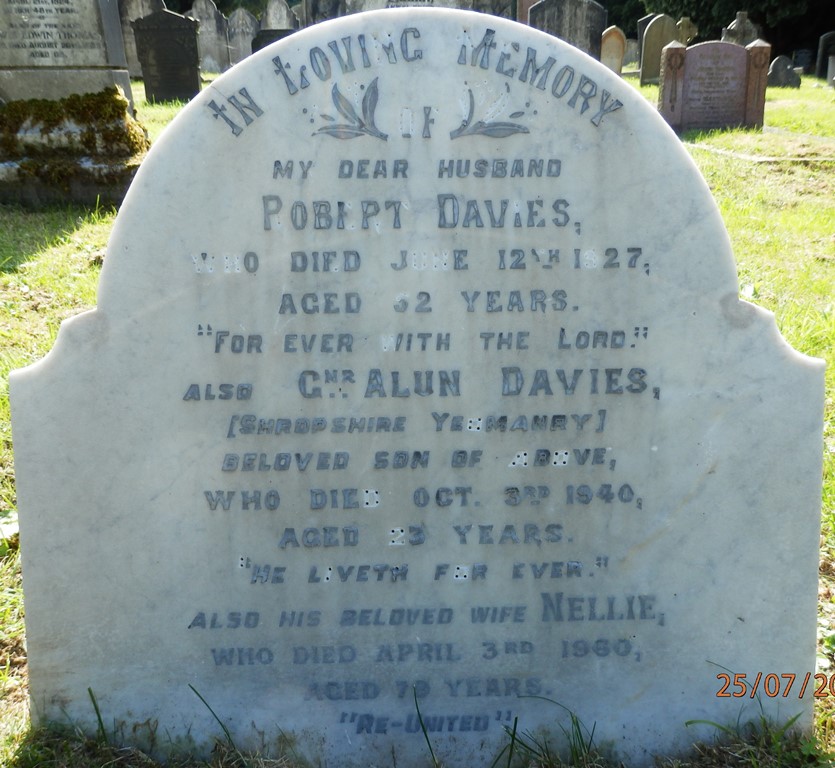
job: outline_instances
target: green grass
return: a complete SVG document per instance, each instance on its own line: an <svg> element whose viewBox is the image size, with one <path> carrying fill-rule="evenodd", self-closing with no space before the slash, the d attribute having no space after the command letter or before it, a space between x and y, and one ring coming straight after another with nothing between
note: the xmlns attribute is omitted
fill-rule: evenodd
<svg viewBox="0 0 835 768"><path fill-rule="evenodd" d="M741 296L774 312L783 335L796 350L827 360L826 409L820 603L820 657L835 664L835 332L835 92L805 77L802 88L768 91L764 131L689 132L683 139L710 186L730 234L738 269ZM8 372L41 358L52 347L60 321L95 304L96 287L106 242L116 214L111 211L66 208L35 213L0 205L0 521L16 511L7 386ZM30 730L26 714L26 674L18 555L14 546L0 545L0 765L16 768L63 766L70 768L135 767L155 765L143 754L69 732ZM733 735L730 745L703 745L688 759L661 759L662 768L741 766L750 768L828 765L825 750L835 750L835 697L817 701L817 741L782 731L785 724L764 724ZM496 766L537 762L548 767L560 759L548 743L526 733L525 724L519 722ZM140 116L154 140L181 107L177 104L147 105L138 86L134 91ZM244 756L222 741L210 764L220 767L285 765ZM590 768L603 763L589 744L574 755L574 762ZM657 98L657 86L639 89L654 104ZM593 723L584 731L580 735L593 733ZM433 763L427 748L426 765Z"/></svg>
<svg viewBox="0 0 835 768"><path fill-rule="evenodd" d="M766 90L766 118L765 123L768 128L780 129L802 134L835 138L835 122L832 118L832 111L835 104L835 88L826 86L823 82L811 77L803 77L800 89L782 88L771 88ZM798 101L802 101L803 107L801 111L797 108Z"/></svg>

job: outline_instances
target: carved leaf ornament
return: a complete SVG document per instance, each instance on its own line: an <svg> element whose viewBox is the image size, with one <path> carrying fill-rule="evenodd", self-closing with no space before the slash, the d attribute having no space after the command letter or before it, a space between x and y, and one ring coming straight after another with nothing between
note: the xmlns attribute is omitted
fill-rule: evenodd
<svg viewBox="0 0 835 768"><path fill-rule="evenodd" d="M337 123L335 117L322 112L321 117L331 124L320 127L313 135L325 134L338 139L350 139L366 135L386 141L389 135L376 128L375 113L379 98L378 78L374 78L366 90L361 106L362 116L358 114L351 101L340 92L338 85L334 85L331 96L336 110L347 122ZM529 133L529 129L519 123L508 121L486 120L473 120L475 113L475 99L472 89L468 89L469 107L467 116L460 126L449 134L452 139L472 135L482 135L494 138L503 138L519 133ZM524 116L524 111L515 111L510 116L513 120Z"/></svg>

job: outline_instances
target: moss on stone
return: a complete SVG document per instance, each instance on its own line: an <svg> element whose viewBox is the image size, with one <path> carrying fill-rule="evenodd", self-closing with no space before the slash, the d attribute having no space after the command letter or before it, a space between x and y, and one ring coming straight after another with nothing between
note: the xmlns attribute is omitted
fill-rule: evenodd
<svg viewBox="0 0 835 768"><path fill-rule="evenodd" d="M17 166L17 182L11 182L11 189L0 189L5 200L35 196L50 201L59 199L81 202L92 196L114 202L120 200L150 145L146 131L130 114L127 100L119 89L112 87L95 94L75 95L56 101L39 99L14 101L0 106L0 161L8 161Z"/></svg>
<svg viewBox="0 0 835 768"><path fill-rule="evenodd" d="M99 159L123 159L145 153L149 147L147 132L129 113L127 100L119 88L111 87L97 93L80 95L76 94L57 101L39 99L12 101L0 107L0 160L44 156L87 156ZM57 148L48 146L50 136L70 131L74 123L80 130L77 146ZM24 127L37 128L44 139L44 146L33 147L21 133Z"/></svg>

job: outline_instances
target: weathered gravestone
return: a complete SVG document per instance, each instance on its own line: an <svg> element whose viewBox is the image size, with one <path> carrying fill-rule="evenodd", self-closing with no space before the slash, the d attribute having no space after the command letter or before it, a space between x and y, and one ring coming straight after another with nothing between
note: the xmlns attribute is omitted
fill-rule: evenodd
<svg viewBox="0 0 835 768"><path fill-rule="evenodd" d="M772 61L768 71L767 84L770 87L786 87L799 88L801 84L801 80L800 75L795 72L792 61L788 56L778 56Z"/></svg>
<svg viewBox="0 0 835 768"><path fill-rule="evenodd" d="M185 15L198 21L200 25L198 33L198 46L200 59L200 67L202 71L216 73L222 72L229 68L230 64L227 31L228 24L226 19L216 6L213 0L195 0L191 8Z"/></svg>
<svg viewBox="0 0 835 768"><path fill-rule="evenodd" d="M602 35L607 26L608 13L605 8L594 0L540 0L529 7L528 18L531 26L558 37L599 60Z"/></svg>
<svg viewBox="0 0 835 768"><path fill-rule="evenodd" d="M822 35L819 39L819 43L816 61L815 76L822 79L826 77L829 57L835 54L835 30Z"/></svg>
<svg viewBox="0 0 835 768"><path fill-rule="evenodd" d="M298 20L295 16L285 0L268 0L264 14L261 19L261 29L274 29L278 30L295 29L298 25Z"/></svg>
<svg viewBox="0 0 835 768"><path fill-rule="evenodd" d="M230 62L234 65L253 53L252 43L260 29L259 21L245 8L237 8L230 16L228 22L228 35Z"/></svg>
<svg viewBox="0 0 835 768"><path fill-rule="evenodd" d="M132 103L130 83L121 31L117 0L54 0L48 3L41 0L0 0L0 101L40 98L56 100L75 94L95 93L112 86L119 86Z"/></svg>
<svg viewBox="0 0 835 768"><path fill-rule="evenodd" d="M314 764L419 766L427 760L421 720L445 765L490 764L513 724L548 735L554 750L568 721L567 708L622 758L643 765L714 730L684 725L693 718L728 723L763 714L811 726L813 684L798 692L814 670L824 366L789 349L770 314L737 299L737 278L728 238L709 190L675 136L634 88L566 43L512 22L475 13L410 9L369 13L302 30L247 59L196 97L153 148L129 191L108 245L97 309L66 322L49 357L11 378L33 715L97 729L89 688L105 721L131 740L209 749L220 719L239 748L275 749L285 743ZM798 676L792 690L743 709L729 692L776 671Z"/></svg>
<svg viewBox="0 0 835 768"><path fill-rule="evenodd" d="M687 48L678 42L671 43L663 50L661 79L659 91L659 109L663 117L675 130L682 131L692 128L709 129L741 126L762 128L770 51L769 43L757 41L744 48L733 43L711 41Z"/></svg>
<svg viewBox="0 0 835 768"><path fill-rule="evenodd" d="M689 17L681 17L676 25L677 29L677 40L686 46L698 35L699 31L698 26L692 22Z"/></svg>
<svg viewBox="0 0 835 768"><path fill-rule="evenodd" d="M736 13L736 17L727 27L722 29L721 41L734 43L742 46L746 46L758 39L760 33L758 27L748 19L748 13L740 11Z"/></svg>
<svg viewBox="0 0 835 768"><path fill-rule="evenodd" d="M650 13L637 20L637 43L638 51L637 60L640 61L643 42L643 37L649 24L655 16L660 14Z"/></svg>
<svg viewBox="0 0 835 768"><path fill-rule="evenodd" d="M164 0L120 0L119 5L120 19L128 71L132 78L142 78L142 73L141 65L137 53L135 40L131 22L165 9Z"/></svg>
<svg viewBox="0 0 835 768"><path fill-rule="evenodd" d="M640 85L657 83L660 75L661 59L661 50L669 43L677 39L678 31L677 25L673 18L665 14L659 14L650 20L643 37L640 62Z"/></svg>
<svg viewBox="0 0 835 768"><path fill-rule="evenodd" d="M610 26L603 33L601 40L601 45L600 62L617 74L621 74L626 48L626 37L622 30L616 26Z"/></svg>
<svg viewBox="0 0 835 768"><path fill-rule="evenodd" d="M162 10L132 22L139 57L142 69L146 98L152 101L191 100L201 89L198 42L198 21L167 10Z"/></svg>

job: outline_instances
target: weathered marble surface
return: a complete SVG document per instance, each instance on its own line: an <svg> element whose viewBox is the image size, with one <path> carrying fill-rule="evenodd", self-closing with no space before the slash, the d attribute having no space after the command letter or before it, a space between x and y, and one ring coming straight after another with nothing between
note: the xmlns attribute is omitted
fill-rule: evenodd
<svg viewBox="0 0 835 768"><path fill-rule="evenodd" d="M199 93L154 147L129 190L108 247L96 309L65 322L51 354L11 378L33 715L97 728L87 689L93 689L104 719L134 741L209 748L220 730L199 691L242 748L276 748L285 735L316 764L425 766L427 755L412 696L415 689L438 756L447 766L488 764L506 739L502 725L549 730L556 746L567 712L532 696L544 696L568 708L625 760L650 764L652 753L676 751L715 730L684 727L693 718L734 724L740 716L812 719L812 693L747 703L719 695L722 672L803 675L814 671L824 366L795 352L780 337L772 315L740 300L728 237L707 186L673 133L641 95L596 61L538 30L468 12L408 9L357 15L301 31L247 59Z"/></svg>

